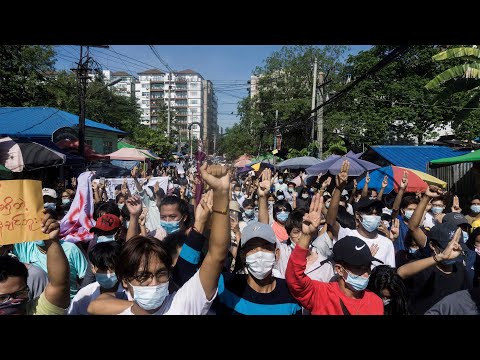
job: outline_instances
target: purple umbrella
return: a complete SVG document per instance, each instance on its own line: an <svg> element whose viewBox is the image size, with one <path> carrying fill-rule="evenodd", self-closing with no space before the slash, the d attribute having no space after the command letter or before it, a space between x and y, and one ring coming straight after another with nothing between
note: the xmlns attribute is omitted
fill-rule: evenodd
<svg viewBox="0 0 480 360"><path fill-rule="evenodd" d="M358 153L354 153L354 152L350 150L345 156L347 157L359 159L363 154L363 152Z"/></svg>
<svg viewBox="0 0 480 360"><path fill-rule="evenodd" d="M244 167L243 167L239 169L237 169L237 173L241 173L248 172L253 170L250 166L246 166Z"/></svg>
<svg viewBox="0 0 480 360"><path fill-rule="evenodd" d="M371 162L350 157L336 155L332 155L321 163L312 166L306 169L306 173L310 175L318 175L321 173L325 174L328 170L332 175L337 175L340 171L342 164L344 160L348 160L350 163L349 176L358 176L364 173L364 172L374 170L381 167Z"/></svg>

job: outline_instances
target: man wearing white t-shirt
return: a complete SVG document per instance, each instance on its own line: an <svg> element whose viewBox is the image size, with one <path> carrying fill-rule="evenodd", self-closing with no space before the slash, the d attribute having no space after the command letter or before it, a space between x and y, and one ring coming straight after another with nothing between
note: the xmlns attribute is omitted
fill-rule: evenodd
<svg viewBox="0 0 480 360"><path fill-rule="evenodd" d="M375 199L363 198L355 205L355 216L357 223L357 229L353 230L341 227L336 220L340 198L342 192L347 184L349 164L348 159L343 162L341 172L336 176L336 188L333 194L327 214L327 223L334 237L339 240L347 236L354 236L363 240L371 248L375 243L378 247L378 251L375 256L385 264L395 268L395 255L392 241L378 233L377 228L380 223L383 204L381 201Z"/></svg>

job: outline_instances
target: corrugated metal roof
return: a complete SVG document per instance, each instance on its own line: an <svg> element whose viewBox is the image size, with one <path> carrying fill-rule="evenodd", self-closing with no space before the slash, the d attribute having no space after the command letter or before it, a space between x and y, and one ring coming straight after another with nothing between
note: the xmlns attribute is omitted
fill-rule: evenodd
<svg viewBox="0 0 480 360"><path fill-rule="evenodd" d="M431 160L462 155L470 152L466 150L457 150L444 146L412 146L390 145L379 145L377 146L371 146L372 149L385 159L394 165L425 172L427 169L427 163L431 161Z"/></svg>
<svg viewBox="0 0 480 360"><path fill-rule="evenodd" d="M41 137L50 137L54 131L62 127L72 127L78 125L79 119L78 115L73 114L53 108L47 107L0 107L0 135L8 136ZM127 134L126 132L88 119L85 119L85 126L92 128L119 134Z"/></svg>

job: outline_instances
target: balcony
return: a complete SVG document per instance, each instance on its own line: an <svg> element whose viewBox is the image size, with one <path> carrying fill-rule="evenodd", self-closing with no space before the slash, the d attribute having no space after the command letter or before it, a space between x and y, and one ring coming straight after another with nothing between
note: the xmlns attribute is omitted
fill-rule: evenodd
<svg viewBox="0 0 480 360"><path fill-rule="evenodd" d="M176 77L174 81L174 82L179 83L187 83L187 78L183 77Z"/></svg>
<svg viewBox="0 0 480 360"><path fill-rule="evenodd" d="M188 90L187 87L176 87L172 90L183 92L184 91L186 92Z"/></svg>

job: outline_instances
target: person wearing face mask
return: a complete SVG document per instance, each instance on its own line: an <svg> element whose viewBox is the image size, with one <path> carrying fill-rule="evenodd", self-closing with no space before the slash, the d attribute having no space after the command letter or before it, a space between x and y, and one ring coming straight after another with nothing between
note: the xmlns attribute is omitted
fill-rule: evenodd
<svg viewBox="0 0 480 360"><path fill-rule="evenodd" d="M123 210L121 209L125 206L126 196L121 193L117 195L115 201L120 211Z"/></svg>
<svg viewBox="0 0 480 360"><path fill-rule="evenodd" d="M66 214L70 208L71 205L74 197L75 196L75 192L74 191L70 189L67 189L62 192L61 200L62 202L61 207L63 211L63 215L67 215Z"/></svg>
<svg viewBox="0 0 480 360"><path fill-rule="evenodd" d="M474 267L473 287L480 287L480 227L477 227L472 231L466 244L469 249L475 253L475 259L473 267Z"/></svg>
<svg viewBox="0 0 480 360"><path fill-rule="evenodd" d="M288 185L284 182L284 178L283 175L279 175L275 183L274 184L274 189L275 193L278 193L278 191L287 192L288 192ZM277 197L278 199L278 194Z"/></svg>
<svg viewBox="0 0 480 360"><path fill-rule="evenodd" d="M402 279L397 273L395 268L385 265L378 265L373 269L369 279L367 289L375 293L382 299L384 306L384 315L409 315L408 307L409 301L408 292Z"/></svg>
<svg viewBox="0 0 480 360"><path fill-rule="evenodd" d="M244 221L248 224L252 222L257 222L258 218L255 213L255 209L254 202L252 199L246 199L242 204L242 208L244 209L243 216Z"/></svg>
<svg viewBox="0 0 480 360"><path fill-rule="evenodd" d="M269 218L269 223L273 223L273 207L276 201L276 200L275 196L271 193L269 193L267 198L267 202Z"/></svg>
<svg viewBox="0 0 480 360"><path fill-rule="evenodd" d="M207 166L205 162L200 169L202 177L212 190L213 205L212 210L211 232L208 244L208 251L198 271L177 291L175 285L171 280L173 261L169 248L166 243L152 237L135 236L127 241L116 263L115 271L119 280L127 291L128 300L116 299L113 295L103 294L89 304L88 312L95 314L106 314L119 310L120 315L138 315L143 314L166 315L172 314L183 315L206 315L220 287L219 279L227 254L230 240L228 236L229 220L228 212L229 198L229 178L228 169L219 165ZM132 217L138 212L134 210Z"/></svg>
<svg viewBox="0 0 480 360"><path fill-rule="evenodd" d="M382 300L374 293L366 289L371 271L372 262L383 262L373 257L367 244L357 237L351 236L344 237L335 243L333 247L333 260L335 264L335 270L338 275L337 281L327 283L310 279L305 273L309 245L313 237L317 234L321 216L320 212L323 205L321 197L317 195L312 200L312 205L309 213L303 217L302 234L290 257L286 271L286 281L291 293L296 300L313 315L383 315L384 309Z"/></svg>
<svg viewBox="0 0 480 360"><path fill-rule="evenodd" d="M232 196L232 200L237 201L241 208L242 210L243 208L243 204L245 200L245 196L244 195L241 191L241 185L237 184L236 184L233 189Z"/></svg>
<svg viewBox="0 0 480 360"><path fill-rule="evenodd" d="M49 282L39 297L32 298L28 295L31 291L28 285L28 280L29 272L27 268L20 258L8 255L0 256L0 315L63 315L70 302L69 291L69 264L58 238L59 234L59 223L50 213L44 212L44 216L41 222L44 233L49 234L49 240L44 240L46 248L46 260L49 272L48 273Z"/></svg>
<svg viewBox="0 0 480 360"><path fill-rule="evenodd" d="M112 241L99 243L93 247L89 255L89 262L92 271L95 277L96 281L80 289L73 299L67 312L68 315L89 315L87 311L88 305L101 294L106 293L116 293L114 292L124 293L125 290L118 281L115 271L115 263L120 253L121 245L117 242ZM120 295L122 296L126 298L126 295Z"/></svg>
<svg viewBox="0 0 480 360"><path fill-rule="evenodd" d="M274 265L279 256L276 238L271 227L266 224L257 222L247 225L241 235L241 245L237 257L237 267L243 267L245 274L224 272L220 277L218 295L211 309L218 315L301 315L301 308L289 293L285 280L274 276Z"/></svg>
<svg viewBox="0 0 480 360"><path fill-rule="evenodd" d="M390 266L395 267L395 256L394 247L392 241L384 236L379 234L377 230L381 220L382 210L384 206L381 201L374 199L362 198L354 207L357 226L355 230L343 227L336 220L341 194L347 184L349 164L348 159L343 162L341 172L336 176L336 188L333 193L330 205L327 212L326 220L334 239L340 240L346 236L354 236L366 242L370 248L373 244L377 244L379 249L375 256L385 264Z"/></svg>
<svg viewBox="0 0 480 360"><path fill-rule="evenodd" d="M296 200L296 208L294 209L301 209L307 211L309 209L311 201L311 197L307 188L303 187L301 191L299 192L297 197Z"/></svg>
<svg viewBox="0 0 480 360"><path fill-rule="evenodd" d="M280 242L288 240L288 234L285 228L285 224L289 216L292 211L292 209L290 205L287 201L283 200L284 201L278 201L274 204L273 211L273 219L272 228L278 241Z"/></svg>
<svg viewBox="0 0 480 360"><path fill-rule="evenodd" d="M52 210L57 211L57 193L54 189L48 188L43 188L42 191L44 204L44 208Z"/></svg>
<svg viewBox="0 0 480 360"><path fill-rule="evenodd" d="M428 243L433 256L427 257L420 260L412 261L398 268L397 273L403 280L408 290L411 301L409 310L411 314L419 315L423 314L433 305L446 296L457 291L468 289L468 278L464 263L465 259L464 252L468 250L465 244L461 238L462 234L461 229L451 223L443 223L433 227L428 234Z"/></svg>
<svg viewBox="0 0 480 360"><path fill-rule="evenodd" d="M400 213L396 216L399 221L399 235L396 241L393 242L394 246L395 252L407 250L405 247L405 238L409 232L408 223L412 216L420 201L414 196L407 196L402 199L400 209Z"/></svg>
<svg viewBox="0 0 480 360"><path fill-rule="evenodd" d="M474 195L473 195L470 201L470 204L469 213L466 217L467 221L471 224L475 221L480 219L480 194L476 194Z"/></svg>
<svg viewBox="0 0 480 360"><path fill-rule="evenodd" d="M446 205L443 197L432 199L431 206L430 210L426 212L425 217L423 224L424 227L430 229L434 226L440 223L444 214L445 209Z"/></svg>

